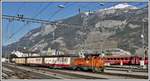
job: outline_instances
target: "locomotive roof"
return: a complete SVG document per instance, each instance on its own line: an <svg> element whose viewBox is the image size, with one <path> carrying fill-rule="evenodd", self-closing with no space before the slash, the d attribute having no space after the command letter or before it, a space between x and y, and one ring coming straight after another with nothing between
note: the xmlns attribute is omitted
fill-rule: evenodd
<svg viewBox="0 0 150 81"><path fill-rule="evenodd" d="M94 53L96 54L92 53L84 53L85 56L98 56L102 54Z"/></svg>

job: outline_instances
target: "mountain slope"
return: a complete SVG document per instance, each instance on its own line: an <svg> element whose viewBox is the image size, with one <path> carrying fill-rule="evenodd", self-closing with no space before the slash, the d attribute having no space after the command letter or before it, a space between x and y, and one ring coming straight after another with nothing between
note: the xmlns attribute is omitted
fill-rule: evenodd
<svg viewBox="0 0 150 81"><path fill-rule="evenodd" d="M144 27L145 32L144 37L145 35L145 44L147 47L148 37L148 10L147 8L139 9L130 6L126 4L123 4L127 6L122 7L116 6L115 6L108 9L99 10L95 12L91 13L81 13L76 15L69 18L63 19L59 21L58 22L57 20L55 24L44 25L40 27L29 32L17 42L5 47L3 47L4 52L3 53L7 50L7 52L9 47L10 51L15 50L17 46L21 46L18 48L22 48L25 47L31 50L46 50L50 47L54 49L69 49L67 50L77 49L83 47L87 49L100 49L117 48L121 48L125 50L129 50L142 47L142 42L140 36L143 24L143 23L142 19L146 19L146 22L144 23L145 29ZM120 8L115 8L118 7Z"/></svg>

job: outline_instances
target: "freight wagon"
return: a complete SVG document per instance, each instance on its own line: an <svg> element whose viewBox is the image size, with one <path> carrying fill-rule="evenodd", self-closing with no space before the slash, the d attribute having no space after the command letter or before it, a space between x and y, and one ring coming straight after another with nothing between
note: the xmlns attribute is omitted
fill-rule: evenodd
<svg viewBox="0 0 150 81"><path fill-rule="evenodd" d="M14 58L16 64L22 64L22 65L26 64L26 58L22 57L18 58Z"/></svg>
<svg viewBox="0 0 150 81"><path fill-rule="evenodd" d="M15 58L15 63L21 65L29 65L44 66L52 68L66 68L70 69L70 68L74 70L82 69L83 70L91 70L95 72L103 72L104 70L104 62L102 58L101 57L93 56L82 58L78 56L70 55L54 55L52 56L43 56L27 57L19 57Z"/></svg>

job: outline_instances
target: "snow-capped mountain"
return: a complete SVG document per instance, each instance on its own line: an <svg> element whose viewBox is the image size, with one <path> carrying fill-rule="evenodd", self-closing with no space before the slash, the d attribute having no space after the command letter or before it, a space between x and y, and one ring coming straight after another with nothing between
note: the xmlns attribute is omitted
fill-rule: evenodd
<svg viewBox="0 0 150 81"><path fill-rule="evenodd" d="M95 12L98 14L109 14L120 13L118 12L122 13L125 13L130 11L131 10L135 10L140 9L138 7L131 5L130 5L127 3L119 3L121 4L117 4L113 6L107 8L101 9Z"/></svg>
<svg viewBox="0 0 150 81"><path fill-rule="evenodd" d="M127 3L120 3L122 4L118 4L109 8L105 8L104 10L115 9L122 9L126 8L131 9L138 9L136 6L130 5Z"/></svg>

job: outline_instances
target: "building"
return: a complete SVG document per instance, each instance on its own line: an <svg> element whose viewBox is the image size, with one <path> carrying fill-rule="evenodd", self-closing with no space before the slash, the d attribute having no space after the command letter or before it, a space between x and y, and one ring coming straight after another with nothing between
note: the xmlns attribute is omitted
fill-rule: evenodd
<svg viewBox="0 0 150 81"><path fill-rule="evenodd" d="M106 53L111 53L111 55L131 55L131 53L122 49L118 48L113 48L104 50Z"/></svg>

